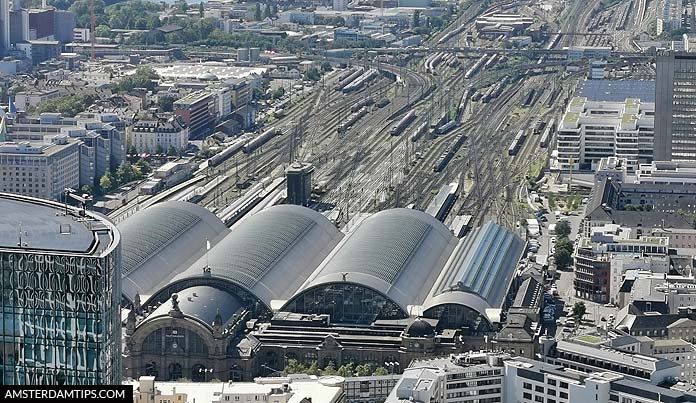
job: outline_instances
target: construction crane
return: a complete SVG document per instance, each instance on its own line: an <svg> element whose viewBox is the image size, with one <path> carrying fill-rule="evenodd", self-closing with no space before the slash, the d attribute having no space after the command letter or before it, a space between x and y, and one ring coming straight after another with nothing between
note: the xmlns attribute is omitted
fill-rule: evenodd
<svg viewBox="0 0 696 403"><path fill-rule="evenodd" d="M95 19L94 4L94 0L90 0L90 18L91 26L90 30L91 48L91 60L95 62L95 39L96 41L95 34Z"/></svg>

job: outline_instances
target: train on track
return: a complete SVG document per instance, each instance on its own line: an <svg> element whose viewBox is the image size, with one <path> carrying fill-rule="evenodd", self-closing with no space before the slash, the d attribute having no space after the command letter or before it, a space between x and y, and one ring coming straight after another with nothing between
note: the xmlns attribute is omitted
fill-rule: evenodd
<svg viewBox="0 0 696 403"><path fill-rule="evenodd" d="M410 141L414 142L418 141L421 137L428 133L428 122L424 122L418 126L412 133L410 137Z"/></svg>
<svg viewBox="0 0 696 403"><path fill-rule="evenodd" d="M362 107L365 107L370 105L374 103L373 97L369 96L364 98L363 98L351 106L351 112L355 113L355 112L359 111Z"/></svg>
<svg viewBox="0 0 696 403"><path fill-rule="evenodd" d="M244 148L244 147L250 140L249 136L243 135L235 140L229 145L220 152L214 155L208 159L208 166L213 167L217 166L224 161L233 156Z"/></svg>
<svg viewBox="0 0 696 403"><path fill-rule="evenodd" d="M445 220L452 208L458 196L457 192L459 187L457 181L452 183L443 185L439 190L435 197L427 207L425 212L436 218L438 220L442 222Z"/></svg>
<svg viewBox="0 0 696 403"><path fill-rule="evenodd" d="M448 164L456 154L464 142L467 137L463 134L459 134L448 144L446 148L437 160L434 165L433 170L436 172L441 172L445 169Z"/></svg>
<svg viewBox="0 0 696 403"><path fill-rule="evenodd" d="M396 136L402 134L405 129L415 120L416 116L415 111L412 110L405 115L391 130L391 135Z"/></svg>
<svg viewBox="0 0 696 403"><path fill-rule="evenodd" d="M336 91L341 91L350 84L363 74L364 68L353 68L345 72L341 77L349 73L345 78L341 78L338 84L334 87Z"/></svg>
<svg viewBox="0 0 696 403"><path fill-rule="evenodd" d="M353 113L343 122L338 126L338 133L344 133L354 125L360 119L367 114L367 108L363 106L358 111Z"/></svg>
<svg viewBox="0 0 696 403"><path fill-rule="evenodd" d="M545 148L549 146L552 137L555 130L555 118L550 118L544 129L544 130L540 138L540 142L539 143L540 147Z"/></svg>
<svg viewBox="0 0 696 403"><path fill-rule="evenodd" d="M251 139L242 147L242 151L246 154L251 153L262 146L274 137L282 134L281 129L272 127L255 137Z"/></svg>
<svg viewBox="0 0 696 403"><path fill-rule="evenodd" d="M518 153L522 146L526 138L526 134L525 130L521 129L521 131L520 129L509 147L508 152L509 155L515 155Z"/></svg>

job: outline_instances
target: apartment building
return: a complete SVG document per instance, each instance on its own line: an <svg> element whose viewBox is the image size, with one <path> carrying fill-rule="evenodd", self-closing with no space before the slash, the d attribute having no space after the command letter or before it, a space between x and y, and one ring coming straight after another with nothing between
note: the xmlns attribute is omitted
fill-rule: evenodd
<svg viewBox="0 0 696 403"><path fill-rule="evenodd" d="M571 101L558 126L557 133L558 168L564 170L571 169L595 169L602 158L612 156L626 159L628 172L636 171L640 163L646 163L653 160L654 115L655 103L641 102L641 99L628 98L623 102L592 101L585 97L575 97Z"/></svg>
<svg viewBox="0 0 696 403"><path fill-rule="evenodd" d="M173 114L155 114L157 115L148 116L137 121L127 129L127 135L130 143L139 152L147 152L151 153L160 152L166 152L172 147L178 150L184 150L188 147L189 133L189 129L185 124L182 118Z"/></svg>

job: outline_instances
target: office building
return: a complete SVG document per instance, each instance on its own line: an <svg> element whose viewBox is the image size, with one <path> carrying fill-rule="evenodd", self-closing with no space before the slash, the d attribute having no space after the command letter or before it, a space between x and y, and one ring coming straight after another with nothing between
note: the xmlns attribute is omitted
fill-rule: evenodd
<svg viewBox="0 0 696 403"><path fill-rule="evenodd" d="M693 229L693 222L686 213L696 213L696 187L673 184L642 184L620 183L609 178L595 184L592 190L582 225L582 233L587 237L592 236L592 228L602 227L608 224L615 224L630 229L629 236L634 239L644 235L651 235L655 231L663 229Z"/></svg>
<svg viewBox="0 0 696 403"><path fill-rule="evenodd" d="M57 135L63 135L81 141L81 163L80 184L94 186L107 171L122 164L125 160L125 133L126 122L120 119L116 114L83 112L72 118L68 118L56 113L44 113L38 116L28 117L18 117L10 120L7 128L8 132L7 136L9 140L15 141L46 142Z"/></svg>
<svg viewBox="0 0 696 403"><path fill-rule="evenodd" d="M212 128L214 114L212 98L211 94L207 91L196 91L174 102L174 113L180 117L188 129L190 138L195 139L200 138L210 132Z"/></svg>
<svg viewBox="0 0 696 403"><path fill-rule="evenodd" d="M208 382L204 383L196 382L167 382L155 381L155 376L141 376L138 381L127 381L125 385L132 385L134 390L133 403L175 403L198 402L223 403L230 402L306 403L346 403L346 396L344 390L346 380L338 376L329 376L319 377L299 374L282 377L257 378L252 382Z"/></svg>
<svg viewBox="0 0 696 403"><path fill-rule="evenodd" d="M156 153L167 153L172 146L178 152L184 150L188 147L189 133L189 129L180 116L173 114L158 114L140 119L127 128L127 135L129 143L139 152Z"/></svg>
<svg viewBox="0 0 696 403"><path fill-rule="evenodd" d="M552 352L544 351L544 358L546 362L574 370L585 372L595 372L610 371L622 374L627 379L649 382L655 386L679 378L680 374L680 366L675 362L651 356L617 350L598 344L588 343L577 339L572 341L561 340L556 343Z"/></svg>
<svg viewBox="0 0 696 403"><path fill-rule="evenodd" d="M0 378L3 384L57 385L62 383L72 385L117 384L121 382L121 330L119 304L121 299L120 282L120 234L112 223L98 215L58 203L20 195L0 194L1 219L0 258L3 274L0 278L1 302L4 320L0 326L3 341L0 345Z"/></svg>
<svg viewBox="0 0 696 403"><path fill-rule="evenodd" d="M571 369L559 365L549 364L520 357L505 361L504 384L504 402L532 403L536 402L559 403L592 402L610 403L615 402L627 403L632 402L652 403L663 402L679 402L692 401L694 397L683 392L665 387L661 387L642 380L637 380L624 374L619 374L612 370L596 370L590 373ZM594 360L593 356L587 357L578 357L578 360ZM674 364L674 368L678 370L678 365Z"/></svg>
<svg viewBox="0 0 696 403"><path fill-rule="evenodd" d="M79 188L80 182L80 142L70 139L65 136L57 136L48 143L34 143L24 142L16 143L10 142L0 143L0 188L2 192L6 192L54 200L62 200L65 188Z"/></svg>
<svg viewBox="0 0 696 403"><path fill-rule="evenodd" d="M589 300L598 303L614 303L618 298L619 289L622 283L623 274L629 269L639 269L650 270L656 273L667 273L669 269L669 258L667 257L669 248L669 238L661 237L642 236L638 239L631 239L630 234L631 230L615 224L608 224L602 227L593 227L591 237L581 237L578 244L575 255L574 288L576 297Z"/></svg>
<svg viewBox="0 0 696 403"><path fill-rule="evenodd" d="M345 11L346 9L346 0L333 0L332 7L334 11Z"/></svg>
<svg viewBox="0 0 696 403"><path fill-rule="evenodd" d="M696 93L692 92L692 88L696 83L696 76L692 73L696 67L696 54L687 52L666 52L658 54L656 61L656 99L655 122L655 160L663 161L676 160L684 160L691 161L696 160L696 124L693 124L696 113L692 106L696 101Z"/></svg>
<svg viewBox="0 0 696 403"><path fill-rule="evenodd" d="M567 170L590 169L594 170L602 158L613 156L625 159L629 172L635 171L640 163L647 163L653 161L654 104L628 97L624 102L591 101L584 97L575 97L570 102L557 129L558 169Z"/></svg>
<svg viewBox="0 0 696 403"><path fill-rule="evenodd" d="M397 383L385 403L422 402L443 403L471 401L492 403L510 401L503 398L504 371L503 361L510 358L509 354L488 352L470 352L470 353L455 355L445 358L426 359L414 361L403 373L401 378Z"/></svg>
<svg viewBox="0 0 696 403"><path fill-rule="evenodd" d="M642 184L672 184L685 186L688 185L696 185L696 161L654 161L650 164L641 164L635 174L635 179L631 178L635 183Z"/></svg>
<svg viewBox="0 0 696 403"><path fill-rule="evenodd" d="M522 357L511 357L498 353L475 352L463 355L453 355L448 359L437 359L414 362L411 368L407 369L384 403L399 403L418 402L439 403L482 402L527 403L543 402L550 403L600 402L605 403L618 402L622 403L637 402L645 403L694 401L695 397L692 393L660 386L609 370L600 370L589 373Z"/></svg>
<svg viewBox="0 0 696 403"><path fill-rule="evenodd" d="M312 188L312 175L314 168L311 164L296 162L286 169L287 191L287 203L292 204L307 206L310 201Z"/></svg>
<svg viewBox="0 0 696 403"><path fill-rule="evenodd" d="M661 35L664 32L677 30L682 27L683 9L682 1L677 0L663 0L658 7L662 7L656 21L656 31L657 35Z"/></svg>
<svg viewBox="0 0 696 403"><path fill-rule="evenodd" d="M10 35L10 0L0 0L0 29L1 27L0 36L0 44L2 48L2 55L6 54L11 48Z"/></svg>

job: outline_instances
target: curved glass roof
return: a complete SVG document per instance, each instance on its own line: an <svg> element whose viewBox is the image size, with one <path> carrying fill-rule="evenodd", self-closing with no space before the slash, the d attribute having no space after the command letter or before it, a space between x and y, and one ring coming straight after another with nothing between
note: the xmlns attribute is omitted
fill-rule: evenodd
<svg viewBox="0 0 696 403"><path fill-rule="evenodd" d="M193 286L185 289L177 293L179 309L184 315L195 319L212 329L212 323L219 312L223 327L235 320L237 315L243 310L243 305L239 299L227 292L213 287L205 286ZM168 316L172 308L172 303L171 298L157 307L154 311L145 318L145 322L163 316Z"/></svg>
<svg viewBox="0 0 696 403"><path fill-rule="evenodd" d="M122 292L131 301L136 294L149 295L192 263L205 252L207 238L213 245L230 231L213 213L202 207L188 202L169 201L161 203L140 211L120 223L117 227L122 234Z"/></svg>
<svg viewBox="0 0 696 403"><path fill-rule="evenodd" d="M423 308L428 309L437 305L452 303L470 306L483 314L486 308L501 308L516 271L518 262L524 251L525 242L518 236L493 222L489 222L481 227L477 228L466 237L461 240L435 283Z"/></svg>
<svg viewBox="0 0 696 403"><path fill-rule="evenodd" d="M176 277L174 281L183 281L188 278L199 278L203 276L206 265L210 266L210 276L227 280L251 292L270 308L272 300L287 300L306 279L312 271L340 240L342 235L329 220L316 211L303 207L291 205L278 205L261 211L241 222L205 256L201 258L182 274Z"/></svg>
<svg viewBox="0 0 696 403"><path fill-rule="evenodd" d="M456 244L456 239L442 223L426 213L410 209L392 209L377 213L365 219L355 228L310 277L298 293L320 285L345 281L369 287L380 292L407 311L409 305L418 305L422 303L450 253Z"/></svg>

